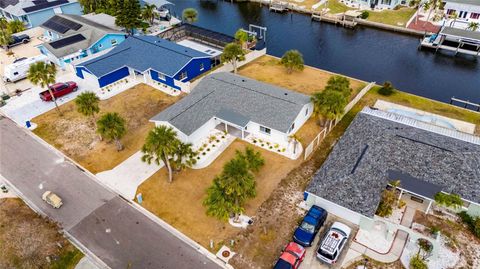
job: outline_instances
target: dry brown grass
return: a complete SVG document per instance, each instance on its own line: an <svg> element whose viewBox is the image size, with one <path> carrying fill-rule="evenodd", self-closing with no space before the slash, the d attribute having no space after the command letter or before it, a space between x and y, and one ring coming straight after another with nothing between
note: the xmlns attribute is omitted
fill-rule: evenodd
<svg viewBox="0 0 480 269"><path fill-rule="evenodd" d="M73 268L83 255L58 232L58 228L55 223L43 218L36 214L19 199L0 199L0 268L62 268L69 269ZM47 255L53 260L59 261L50 265L47 261Z"/></svg>
<svg viewBox="0 0 480 269"><path fill-rule="evenodd" d="M250 144L236 139L211 165L203 169L189 169L174 175L174 180L172 184L167 183L167 170L163 168L142 184L136 192L143 194L144 199L142 206L172 225L191 238L204 246L208 247L209 240L213 239L218 247L218 243L236 234L239 230L232 227L227 223L206 215L206 209L202 204L206 194L206 190L211 184L215 176L221 172L225 163L234 158L236 149L242 151ZM257 188L257 196L246 203L246 213L250 216L254 215L259 206L267 199L278 184L293 168L299 165L300 160L293 161L275 153L255 147L265 159L265 165L256 176Z"/></svg>
<svg viewBox="0 0 480 269"><path fill-rule="evenodd" d="M334 74L308 66L302 71L295 72L291 74L287 74L285 68L279 64L279 59L266 55L268 56L263 56L239 69L239 74L247 77L268 83L305 94L310 95L316 92L323 90L326 85L328 80ZM353 91L352 96L355 96L366 84L365 82L358 80L350 79L350 84Z"/></svg>
<svg viewBox="0 0 480 269"><path fill-rule="evenodd" d="M100 102L100 114L108 112L118 112L127 122L127 133L121 140L125 147L123 151L117 152L114 144L109 141L100 141L91 120L77 112L74 100L59 107L64 114L61 118L54 109L33 119L38 126L33 132L76 161L93 173L110 170L140 149L148 132L155 125L148 120L176 101L179 97L172 97L145 84L140 84L111 98Z"/></svg>

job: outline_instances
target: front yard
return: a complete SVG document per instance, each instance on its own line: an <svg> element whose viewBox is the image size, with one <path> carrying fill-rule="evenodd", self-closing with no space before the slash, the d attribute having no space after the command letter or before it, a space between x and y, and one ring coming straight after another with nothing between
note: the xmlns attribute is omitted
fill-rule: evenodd
<svg viewBox="0 0 480 269"><path fill-rule="evenodd" d="M36 214L19 199L13 198L7 198L5 199L0 199L0 268L41 268L64 269L73 269L84 255L59 233L56 224Z"/></svg>
<svg viewBox="0 0 480 269"><path fill-rule="evenodd" d="M396 26L406 27L406 24L411 17L415 14L416 10L412 8L404 7L399 8L401 9L395 10L386 10L377 12L371 11L369 12L370 16L366 19L369 21L381 23Z"/></svg>
<svg viewBox="0 0 480 269"><path fill-rule="evenodd" d="M276 188L281 179L285 177L289 172L300 164L300 160L293 161L276 153L261 149L245 142L237 139L211 164L207 167L202 169L189 169L175 174L173 183L169 184L167 180L167 172L164 167L138 187L137 193L142 193L144 199L142 206L161 218L191 238L207 248L210 240L214 240L216 249L220 247L226 239L235 235L239 230L226 222L206 215L206 208L202 204L206 194L206 190L211 184L215 176L221 173L224 164L234 157L236 150L243 151L248 145L261 152L265 160L265 165L256 176L257 188L257 196L246 203L246 214L251 217L256 216L255 220L264 216L256 214L258 208L270 195Z"/></svg>
<svg viewBox="0 0 480 269"><path fill-rule="evenodd" d="M155 125L148 120L176 101L179 97L172 97L145 84L140 84L107 100L100 101L100 115L107 112L118 112L126 121L127 133L121 140L124 145L124 150L117 152L115 146L109 141L101 141L89 119L78 112L74 101L68 102L60 107L64 116L59 116L56 110L52 110L33 119L38 126L33 132L93 173L109 170L121 163L140 149L148 132Z"/></svg>

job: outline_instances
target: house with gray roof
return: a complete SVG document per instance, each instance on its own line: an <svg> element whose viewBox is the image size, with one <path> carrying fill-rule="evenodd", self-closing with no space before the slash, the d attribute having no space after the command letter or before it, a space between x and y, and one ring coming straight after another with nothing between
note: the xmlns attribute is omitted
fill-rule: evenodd
<svg viewBox="0 0 480 269"><path fill-rule="evenodd" d="M4 0L0 0L0 15L4 17L8 20L18 20L24 22L26 28L31 28L39 26L47 20L57 14L69 14L82 15L82 8L77 0Z"/></svg>
<svg viewBox="0 0 480 269"><path fill-rule="evenodd" d="M164 125L172 127L182 141L196 145L214 129L219 128L242 139L252 136L284 146L289 143L289 136L298 131L311 115L314 109L309 96L241 76L229 73L216 73L206 77L194 88L190 94L166 109L151 119L157 126Z"/></svg>
<svg viewBox="0 0 480 269"><path fill-rule="evenodd" d="M51 40L38 46L42 54L46 55L50 61L64 69L68 64L73 64L84 58L107 52L124 41L126 37L124 33L118 30L110 28L94 21L78 15L74 15L58 14L44 22L41 26L45 31L44 36Z"/></svg>
<svg viewBox="0 0 480 269"><path fill-rule="evenodd" d="M428 213L434 201L434 196L440 192L460 195L464 202L464 210L473 215L480 215L480 137L424 122L398 114L366 107L355 118L336 145L320 169L316 172L305 193L307 204L316 204L339 216L363 227L371 227L383 192L392 181L400 180L399 193L415 203L416 207Z"/></svg>
<svg viewBox="0 0 480 269"><path fill-rule="evenodd" d="M442 0L445 4L444 8L445 16L447 21L445 25L457 28L466 29L470 23L480 23L480 1L476 0Z"/></svg>

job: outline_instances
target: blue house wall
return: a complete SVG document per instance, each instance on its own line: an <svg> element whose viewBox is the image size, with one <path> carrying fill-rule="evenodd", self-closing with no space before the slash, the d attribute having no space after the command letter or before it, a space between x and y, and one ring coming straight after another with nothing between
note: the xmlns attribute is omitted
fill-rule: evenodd
<svg viewBox="0 0 480 269"><path fill-rule="evenodd" d="M113 34L108 34L103 37L90 47L90 49L89 53L92 54L111 48L119 44L125 40L125 34L119 33L120 34L115 34L111 33Z"/></svg>
<svg viewBox="0 0 480 269"><path fill-rule="evenodd" d="M124 67L120 69L119 69L108 74L99 78L98 80L100 88L101 87L103 87L115 82L125 77L129 76L129 71L128 67Z"/></svg>
<svg viewBox="0 0 480 269"><path fill-rule="evenodd" d="M176 74L174 78L177 80L181 81L180 77L183 72L187 72L187 78L183 80L183 82L187 82L201 74L206 72L211 69L211 62L210 58L201 58L199 59L194 59L191 61ZM203 70L201 70L201 66L203 63Z"/></svg>
<svg viewBox="0 0 480 269"><path fill-rule="evenodd" d="M51 8L43 10L40 11L27 14L28 19L29 27L36 27L40 25L55 15L54 8ZM82 9L79 3L75 2L76 3L71 3L60 6L62 13L66 14L81 15L83 14Z"/></svg>
<svg viewBox="0 0 480 269"><path fill-rule="evenodd" d="M152 79L158 82L160 82L178 90L180 90L180 87L175 85L174 80L172 77L164 76L164 79L163 79L159 77L159 73L156 71L152 70L150 71L151 77Z"/></svg>
<svg viewBox="0 0 480 269"><path fill-rule="evenodd" d="M75 70L76 76L82 79L84 79L85 78L83 74L83 72L90 73L85 67L83 67L79 66L81 67L76 67Z"/></svg>

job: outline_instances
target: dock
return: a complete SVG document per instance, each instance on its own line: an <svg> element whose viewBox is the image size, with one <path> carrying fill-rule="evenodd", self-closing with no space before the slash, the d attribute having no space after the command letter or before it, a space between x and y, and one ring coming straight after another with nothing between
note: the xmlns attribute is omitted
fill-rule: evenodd
<svg viewBox="0 0 480 269"><path fill-rule="evenodd" d="M480 103L474 103L467 100L457 99L459 98L452 97L450 101L450 104L459 103L463 104L463 107L466 108L471 107L475 108L476 111L480 112Z"/></svg>
<svg viewBox="0 0 480 269"><path fill-rule="evenodd" d="M327 14L324 12L313 12L311 16L311 19L315 21L319 21L331 23L337 25L337 24L347 28L355 28L357 24L357 22L354 17L352 17L348 15L346 15L346 13L339 15L331 15Z"/></svg>
<svg viewBox="0 0 480 269"><path fill-rule="evenodd" d="M282 13L288 11L288 3L282 2L274 2L272 1L269 6L269 9L270 11Z"/></svg>
<svg viewBox="0 0 480 269"><path fill-rule="evenodd" d="M420 43L420 47L434 49L436 53L439 50L443 50L452 52L456 55L460 53L462 54L476 56L476 57L480 56L480 32L470 31L456 28L448 27L443 27L438 34L434 34L423 38Z"/></svg>

